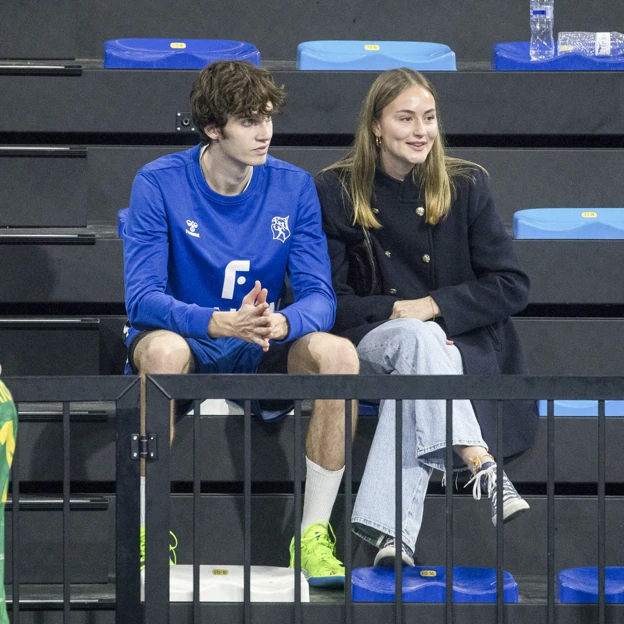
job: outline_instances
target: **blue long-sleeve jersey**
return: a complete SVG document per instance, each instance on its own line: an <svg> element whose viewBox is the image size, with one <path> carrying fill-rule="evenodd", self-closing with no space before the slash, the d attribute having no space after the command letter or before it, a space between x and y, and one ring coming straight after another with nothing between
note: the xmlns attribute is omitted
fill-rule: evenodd
<svg viewBox="0 0 624 624"><path fill-rule="evenodd" d="M208 325L214 310L238 309L257 279L268 291L268 303L276 305L287 272L296 302L281 310L290 325L288 342L314 331L329 331L335 319L336 299L332 286L326 239L322 230L319 201L311 176L299 168L269 156L264 165L255 167L248 187L238 196L223 196L212 191L204 179L200 166L200 145L189 150L160 158L142 168L134 180L124 238L124 265L126 305L130 323L135 330L156 328L167 329L189 338L206 338Z"/></svg>

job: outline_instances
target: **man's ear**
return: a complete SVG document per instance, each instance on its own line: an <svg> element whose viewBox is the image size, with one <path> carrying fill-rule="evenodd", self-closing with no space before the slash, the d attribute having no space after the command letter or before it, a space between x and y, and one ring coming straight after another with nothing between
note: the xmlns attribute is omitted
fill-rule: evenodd
<svg viewBox="0 0 624 624"><path fill-rule="evenodd" d="M221 131L217 128L215 124L210 124L206 126L205 125L204 130L205 134L213 141L221 138Z"/></svg>

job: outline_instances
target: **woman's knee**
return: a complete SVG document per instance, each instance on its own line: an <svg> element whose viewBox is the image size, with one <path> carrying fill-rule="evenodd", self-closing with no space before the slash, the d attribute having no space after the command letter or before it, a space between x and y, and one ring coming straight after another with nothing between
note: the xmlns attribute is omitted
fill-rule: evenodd
<svg viewBox="0 0 624 624"><path fill-rule="evenodd" d="M375 373L424 374L426 370L421 370L425 362L432 359L438 360L444 360L445 353L441 347L446 343L443 331L432 323L423 322L416 319L395 319L387 322L371 331L359 344L357 350L362 363L362 369L369 373ZM438 329L441 335L437 335Z"/></svg>
<svg viewBox="0 0 624 624"><path fill-rule="evenodd" d="M421 320L408 318L410 319L397 319L391 320L376 328L366 335L360 344L365 348L368 342L377 342L388 346L393 351L406 348L413 349L415 345L426 343L432 339L433 335L430 328Z"/></svg>

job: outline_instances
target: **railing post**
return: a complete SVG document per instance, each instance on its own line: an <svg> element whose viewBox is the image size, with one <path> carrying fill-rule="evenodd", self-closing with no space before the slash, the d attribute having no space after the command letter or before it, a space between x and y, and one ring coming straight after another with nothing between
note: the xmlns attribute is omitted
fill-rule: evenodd
<svg viewBox="0 0 624 624"><path fill-rule="evenodd" d="M169 624L170 618L169 552L170 510L170 427L171 397L167 396L149 375L146 382L146 435L157 435L157 446L158 458L154 461L146 461L146 528L145 605L145 619L148 624Z"/></svg>
<svg viewBox="0 0 624 624"><path fill-rule="evenodd" d="M301 578L301 554L302 490L301 484L302 472L301 433L302 404L301 400L295 400L294 405L294 492L294 551L295 555L294 560L294 624L302 624Z"/></svg>
<svg viewBox="0 0 624 624"><path fill-rule="evenodd" d="M555 624L555 590L554 586L555 576L554 558L555 552L555 453L554 400L548 400L547 419L547 612L547 624Z"/></svg>
<svg viewBox="0 0 624 624"><path fill-rule="evenodd" d="M20 453L22 445L20 443L21 437L19 432L16 439L16 446L13 460L11 476L12 526L11 544L12 562L12 592L11 596L12 606L12 615L11 620L13 624L20 624L20 558L19 554L20 536L20 469L21 457ZM19 404L15 403L18 411L18 420L19 418Z"/></svg>
<svg viewBox="0 0 624 624"><path fill-rule="evenodd" d="M345 513L344 560L345 572L345 583L344 587L345 597L345 624L350 624L353 622L352 599L352 589L351 585L352 577L352 539L351 526L352 504L352 420L353 414L352 409L353 401L346 399L345 404L345 464L344 479Z"/></svg>
<svg viewBox="0 0 624 624"><path fill-rule="evenodd" d="M139 432L140 426L140 385L136 383L118 399L116 407L116 561L116 624L141 624L143 617L143 610L140 598L139 541L140 509L139 491L140 487L140 460L131 458L131 434Z"/></svg>
<svg viewBox="0 0 624 624"><path fill-rule="evenodd" d="M605 568L606 560L605 554L606 504L605 495L606 469L605 404L605 400L600 400L598 404L598 545L598 624L605 624L606 619L605 602Z"/></svg>
<svg viewBox="0 0 624 624"><path fill-rule="evenodd" d="M402 475L403 462L402 458L403 452L403 404L402 400L395 400L395 499L395 605L395 624L403 624L403 597L402 593L403 583L402 550L402 525L403 503L402 499L403 481L403 473Z"/></svg>
<svg viewBox="0 0 624 624"><path fill-rule="evenodd" d="M63 624L70 624L71 620L71 591L69 573L69 563L70 541L71 537L70 530L70 465L71 457L70 434L70 409L69 402L64 401L62 406L63 412L62 420L63 438L63 501L62 516L63 520L62 565L63 597Z"/></svg>
<svg viewBox="0 0 624 624"><path fill-rule="evenodd" d="M504 547L503 504L504 444L503 434L504 412L504 402L501 400L497 400L497 422L496 426L497 438L497 470L496 491L491 494L497 496L497 523L496 527L497 539L497 545L496 549L497 557L496 577L497 581L496 604L497 624L504 624L504 576L503 572L504 564Z"/></svg>
<svg viewBox="0 0 624 624"><path fill-rule="evenodd" d="M446 481L445 488L446 516L446 624L453 624L454 620L453 579L453 560L454 556L453 533L453 466L454 462L453 449L453 400L446 400L446 433L445 466Z"/></svg>
<svg viewBox="0 0 624 624"><path fill-rule="evenodd" d="M244 624L251 624L252 619L251 606L251 506L252 499L251 494L251 466L252 458L251 453L252 449L251 438L251 400L247 399L244 402Z"/></svg>
<svg viewBox="0 0 624 624"><path fill-rule="evenodd" d="M201 401L195 399L193 413L193 622L201 622L202 613L201 600L201 534L202 530L201 515L201 470L202 464L200 454L201 442L200 438L201 428Z"/></svg>

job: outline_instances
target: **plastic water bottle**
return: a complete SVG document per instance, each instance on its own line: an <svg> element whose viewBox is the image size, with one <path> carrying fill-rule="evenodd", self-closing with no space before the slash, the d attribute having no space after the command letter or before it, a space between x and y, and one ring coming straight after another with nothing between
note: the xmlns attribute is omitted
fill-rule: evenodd
<svg viewBox="0 0 624 624"><path fill-rule="evenodd" d="M560 32L558 36L558 55L573 54L579 54L584 56L605 57L624 57L624 34L617 32Z"/></svg>
<svg viewBox="0 0 624 624"><path fill-rule="evenodd" d="M553 58L555 53L553 34L554 6L554 0L530 0L530 18L531 30L530 57L532 61L544 60Z"/></svg>

